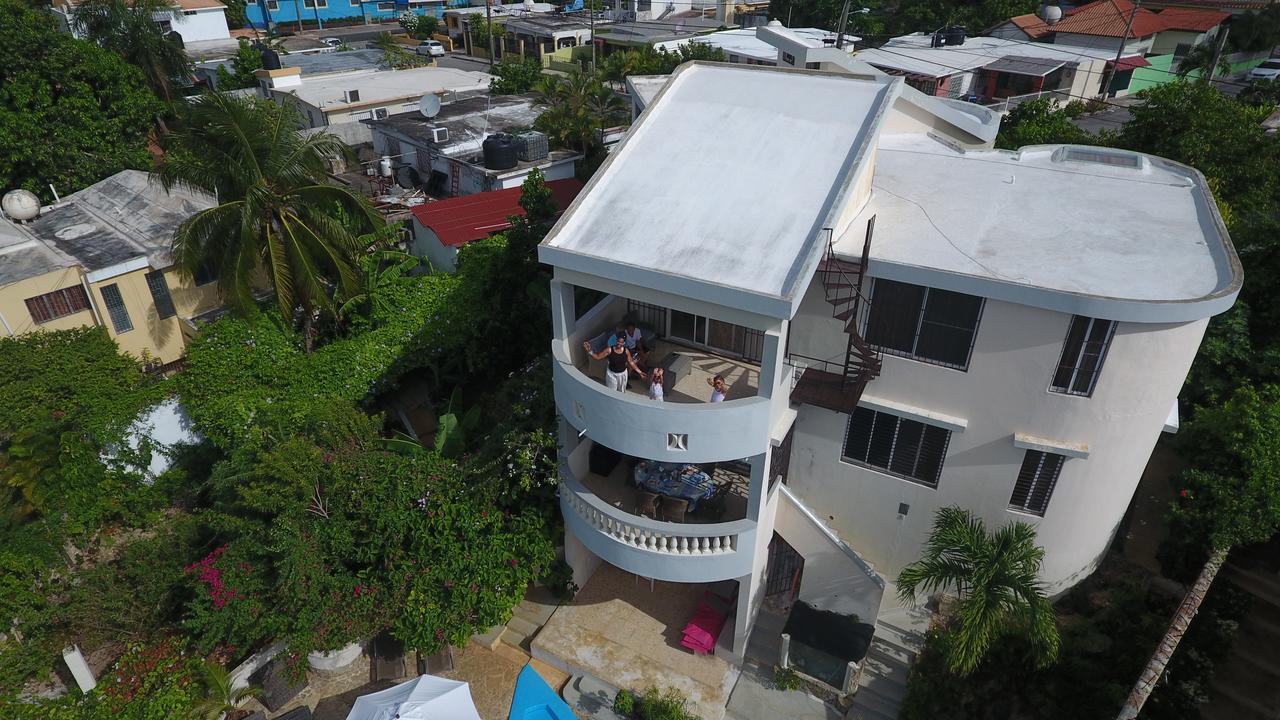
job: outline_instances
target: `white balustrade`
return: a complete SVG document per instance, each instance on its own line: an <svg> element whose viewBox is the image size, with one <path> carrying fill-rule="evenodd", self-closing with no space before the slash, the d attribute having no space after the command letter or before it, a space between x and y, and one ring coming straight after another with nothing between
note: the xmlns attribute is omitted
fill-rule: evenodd
<svg viewBox="0 0 1280 720"><path fill-rule="evenodd" d="M596 530L618 542L637 548L661 554L677 556L711 556L732 554L737 550L741 521L709 525L665 523L634 516L599 501L593 503L566 481L561 488L562 497L566 498L569 508Z"/></svg>

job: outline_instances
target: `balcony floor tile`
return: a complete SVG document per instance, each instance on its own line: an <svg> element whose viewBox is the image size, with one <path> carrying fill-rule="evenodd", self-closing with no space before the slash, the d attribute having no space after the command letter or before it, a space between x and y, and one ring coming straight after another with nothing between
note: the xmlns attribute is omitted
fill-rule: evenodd
<svg viewBox="0 0 1280 720"><path fill-rule="evenodd" d="M759 367L743 360L724 357L705 350L696 349L663 340L657 340L655 349L646 357L650 365L656 364L673 351L692 358L692 367L689 373L679 379L674 388L666 393L665 402L690 403L709 402L711 391L708 381L718 374L723 376L730 387L726 399L730 400L757 396L759 383ZM606 360L587 360L586 367L578 368L593 379L603 383ZM628 391L645 398L648 393L648 384L633 373Z"/></svg>

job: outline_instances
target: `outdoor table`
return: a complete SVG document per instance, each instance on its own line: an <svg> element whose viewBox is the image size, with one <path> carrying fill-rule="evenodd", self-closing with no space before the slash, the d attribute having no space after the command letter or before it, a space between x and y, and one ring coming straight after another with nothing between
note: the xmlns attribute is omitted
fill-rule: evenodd
<svg viewBox="0 0 1280 720"><path fill-rule="evenodd" d="M689 511L695 510L698 502L711 497L715 489L711 476L704 472L695 465L682 465L678 464L641 461L634 467L634 480L636 485L654 493L689 500Z"/></svg>

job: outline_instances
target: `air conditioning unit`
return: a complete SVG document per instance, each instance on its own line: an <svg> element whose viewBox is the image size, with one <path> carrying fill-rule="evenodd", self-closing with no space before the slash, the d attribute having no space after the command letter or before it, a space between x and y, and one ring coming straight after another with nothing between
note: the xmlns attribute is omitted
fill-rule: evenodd
<svg viewBox="0 0 1280 720"><path fill-rule="evenodd" d="M344 92L344 101L348 103L358 102L360 98L358 90L348 90Z"/></svg>
<svg viewBox="0 0 1280 720"><path fill-rule="evenodd" d="M389 114L388 109L384 108L378 108L374 110L374 118L378 120L383 120L387 118Z"/></svg>
<svg viewBox="0 0 1280 720"><path fill-rule="evenodd" d="M431 135L431 141L436 144L447 142L449 137L448 128L444 127L430 127Z"/></svg>

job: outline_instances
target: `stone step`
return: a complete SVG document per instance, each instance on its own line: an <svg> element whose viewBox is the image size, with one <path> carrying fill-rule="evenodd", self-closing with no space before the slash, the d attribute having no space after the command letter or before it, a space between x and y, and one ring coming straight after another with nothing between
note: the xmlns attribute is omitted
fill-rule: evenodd
<svg viewBox="0 0 1280 720"><path fill-rule="evenodd" d="M1255 707L1248 705L1247 701L1233 694L1226 694L1218 692L1206 703L1202 705L1199 709L1202 720L1274 720L1275 714L1259 712Z"/></svg>
<svg viewBox="0 0 1280 720"><path fill-rule="evenodd" d="M514 616L507 622L507 630L519 635L523 639L530 639L534 637L541 628L541 625L529 621L518 616Z"/></svg>
<svg viewBox="0 0 1280 720"><path fill-rule="evenodd" d="M1228 565L1225 574L1232 582L1261 601L1280 608L1280 576L1264 569L1252 570L1245 570L1232 565Z"/></svg>
<svg viewBox="0 0 1280 720"><path fill-rule="evenodd" d="M878 631L876 635L873 639L870 652L878 652L886 656L896 662L901 664L905 667L909 667L914 661L917 654L900 646L899 644L882 638Z"/></svg>
<svg viewBox="0 0 1280 720"><path fill-rule="evenodd" d="M857 693L853 696L851 713L847 717L858 717L853 711L861 711L866 717L875 717L871 712L887 718L897 718L902 700L905 698L906 688L901 686L894 687L881 684L861 684ZM867 680L864 675L863 682Z"/></svg>
<svg viewBox="0 0 1280 720"><path fill-rule="evenodd" d="M501 642L501 636L507 628L503 625L497 625L490 628L484 633L473 635L472 640L483 647L491 651Z"/></svg>
<svg viewBox="0 0 1280 720"><path fill-rule="evenodd" d="M878 641L883 645L888 645L895 649L897 654L903 655L908 658L907 664L913 661L923 647L923 637L908 631L904 631L887 624L877 623L876 629L873 641Z"/></svg>
<svg viewBox="0 0 1280 720"><path fill-rule="evenodd" d="M901 685L905 688L908 672L908 665L885 653L878 648L873 646L863 661L863 678L877 677L887 682Z"/></svg>

